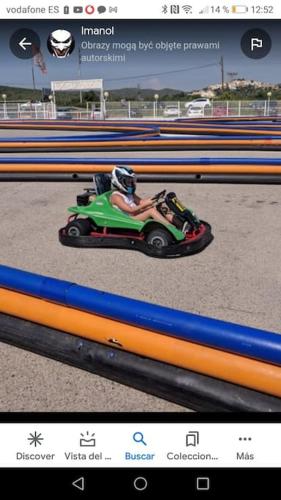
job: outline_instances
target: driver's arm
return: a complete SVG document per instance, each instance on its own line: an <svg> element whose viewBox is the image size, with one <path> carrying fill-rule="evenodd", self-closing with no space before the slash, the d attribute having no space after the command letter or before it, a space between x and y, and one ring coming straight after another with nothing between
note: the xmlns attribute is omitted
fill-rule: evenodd
<svg viewBox="0 0 281 500"><path fill-rule="evenodd" d="M124 200L124 199L117 195L113 195L115 194L111 195L111 203L118 207L120 209L129 214L134 215L135 215L141 212L143 208L144 207L132 207L127 204Z"/></svg>
<svg viewBox="0 0 281 500"><path fill-rule="evenodd" d="M143 209L154 206L153 205L153 201L151 198L147 198L141 199L139 196L135 195L134 195L134 200L137 205L141 208Z"/></svg>

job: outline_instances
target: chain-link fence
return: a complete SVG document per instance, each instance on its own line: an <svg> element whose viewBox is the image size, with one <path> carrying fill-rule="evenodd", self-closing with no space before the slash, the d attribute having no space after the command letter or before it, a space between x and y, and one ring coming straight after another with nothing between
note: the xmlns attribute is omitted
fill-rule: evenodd
<svg viewBox="0 0 281 500"><path fill-rule="evenodd" d="M70 120L100 120L104 119L115 120L123 120L127 119L136 120L149 120L163 119L170 120L182 118L227 117L281 116L281 101L271 100L212 101L201 99L189 102L177 101L114 101L105 101L101 106L99 102L95 103L90 102L86 103L86 107L57 106L52 102L48 103L34 102L0 102L0 120L42 120L47 119Z"/></svg>

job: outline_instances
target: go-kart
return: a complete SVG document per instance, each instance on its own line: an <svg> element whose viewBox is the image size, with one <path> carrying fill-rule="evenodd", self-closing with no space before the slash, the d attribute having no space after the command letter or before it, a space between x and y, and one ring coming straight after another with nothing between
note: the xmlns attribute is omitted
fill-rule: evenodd
<svg viewBox="0 0 281 500"><path fill-rule="evenodd" d="M59 240L64 245L74 247L83 247L87 248L94 247L129 249L137 250L154 257L177 257L196 253L204 249L212 240L211 226L206 222L200 221L194 213L180 202L174 193L166 193L166 189L153 197L154 205L164 216L168 210L174 214L178 227L171 223L163 224L150 218L145 221L140 221L112 206L110 199L112 193L110 176L106 174L95 174L96 189L86 189L83 194L77 196L77 205L67 209L73 214L69 217L67 225L59 230Z"/></svg>

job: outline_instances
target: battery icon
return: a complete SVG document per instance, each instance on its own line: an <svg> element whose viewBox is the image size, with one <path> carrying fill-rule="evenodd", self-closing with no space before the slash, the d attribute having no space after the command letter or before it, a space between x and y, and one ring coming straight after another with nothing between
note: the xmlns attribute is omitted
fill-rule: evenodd
<svg viewBox="0 0 281 500"><path fill-rule="evenodd" d="M70 10L69 6L65 6L63 10L64 10L64 14L66 15L70 14Z"/></svg>
<svg viewBox="0 0 281 500"><path fill-rule="evenodd" d="M248 12L248 7L244 5L236 5L232 6L232 10L231 8L232 13L243 14Z"/></svg>

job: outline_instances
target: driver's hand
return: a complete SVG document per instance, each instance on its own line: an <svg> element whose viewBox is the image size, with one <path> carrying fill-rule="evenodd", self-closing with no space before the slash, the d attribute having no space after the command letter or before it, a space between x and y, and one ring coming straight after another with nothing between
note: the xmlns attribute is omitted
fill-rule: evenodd
<svg viewBox="0 0 281 500"><path fill-rule="evenodd" d="M159 202L163 202L165 198L162 194L161 196L158 196L156 201L159 203Z"/></svg>
<svg viewBox="0 0 281 500"><path fill-rule="evenodd" d="M147 208L151 207L155 204L155 200L152 199L154 198L143 198L140 203L140 207L144 207Z"/></svg>
<svg viewBox="0 0 281 500"><path fill-rule="evenodd" d="M155 201L153 198L146 198L142 200L146 205L153 205Z"/></svg>

